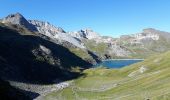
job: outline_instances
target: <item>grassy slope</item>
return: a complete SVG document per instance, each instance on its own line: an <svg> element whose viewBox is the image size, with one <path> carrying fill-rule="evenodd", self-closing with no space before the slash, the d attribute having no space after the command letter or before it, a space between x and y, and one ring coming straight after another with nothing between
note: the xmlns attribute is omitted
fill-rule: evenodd
<svg viewBox="0 0 170 100"><path fill-rule="evenodd" d="M85 46L88 47L86 48L96 53L100 56L103 56L108 48L107 44L105 43L96 43L96 42L92 40L87 40L89 41L83 41L85 42Z"/></svg>
<svg viewBox="0 0 170 100"><path fill-rule="evenodd" d="M85 50L78 48L69 48L69 50L77 56L83 59L84 60L89 61L89 62L94 60L94 58Z"/></svg>
<svg viewBox="0 0 170 100"><path fill-rule="evenodd" d="M65 100L115 100L146 100L169 100L170 98L170 83L169 85L170 79L170 61L169 63L170 56L170 52L169 52L162 54L153 56L150 58L145 60L145 61L120 69L104 69L106 68L89 69L84 71L85 76L80 78L76 80L72 86L61 91L51 93L45 97L48 100L54 99ZM136 72L138 71L141 66L146 66L144 67L148 69L143 73ZM127 76L134 71L136 71L135 75L131 77Z"/></svg>

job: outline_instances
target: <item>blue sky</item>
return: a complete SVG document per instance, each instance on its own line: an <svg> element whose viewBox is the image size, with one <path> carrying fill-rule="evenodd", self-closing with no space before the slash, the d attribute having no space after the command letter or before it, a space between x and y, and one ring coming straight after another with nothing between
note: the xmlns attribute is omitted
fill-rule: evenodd
<svg viewBox="0 0 170 100"><path fill-rule="evenodd" d="M67 31L76 31L85 28L91 28L102 35L109 35L114 37L117 36L124 34L128 34L135 33L142 31L142 29L147 28L154 28L165 31L169 31L170 33L170 0L1 0L0 5L0 17L3 17L11 13L14 13L19 12L24 15L27 19L36 19L50 22L51 23L62 28Z"/></svg>

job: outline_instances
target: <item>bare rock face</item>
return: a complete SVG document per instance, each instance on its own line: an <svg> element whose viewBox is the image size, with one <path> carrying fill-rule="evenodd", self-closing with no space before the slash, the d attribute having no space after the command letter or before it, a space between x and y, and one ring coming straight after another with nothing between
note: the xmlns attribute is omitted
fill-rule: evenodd
<svg viewBox="0 0 170 100"><path fill-rule="evenodd" d="M83 29L85 30L80 30L79 32L80 34L84 34L87 39L94 39L100 37L99 34L90 29Z"/></svg>
<svg viewBox="0 0 170 100"><path fill-rule="evenodd" d="M35 20L28 20L28 22L34 26L39 33L44 35L47 36L52 39L56 39L60 41L61 42L67 41L68 42L78 47L83 48L85 47L80 42L80 41L76 39L69 34L65 32L62 28L58 27L56 27L48 22L46 22Z"/></svg>
<svg viewBox="0 0 170 100"><path fill-rule="evenodd" d="M144 29L142 33L136 34L134 36L136 39L140 41L140 40L149 39L155 40L159 40L159 32L157 30L153 29Z"/></svg>
<svg viewBox="0 0 170 100"><path fill-rule="evenodd" d="M9 24L19 25L24 27L31 31L36 31L36 28L25 19L20 13L15 13L17 14L11 14L1 20L2 23L11 23Z"/></svg>
<svg viewBox="0 0 170 100"><path fill-rule="evenodd" d="M29 20L29 23L33 24L35 26L39 33L49 37L53 39L56 39L60 41L60 42L65 41L66 41L80 48L84 48L83 44L78 40L73 37L69 34L65 32L62 28L58 27L56 27L48 22L46 22L35 20Z"/></svg>
<svg viewBox="0 0 170 100"><path fill-rule="evenodd" d="M73 45L74 45L81 48L85 48L81 42L80 44L80 41L76 39L69 34L65 32L62 28L58 27L56 27L53 25L47 22L40 21L36 20L28 20L23 17L20 13L15 13L17 14L11 14L4 18L0 20L0 22L5 23L9 23L11 24L23 26L23 27L28 29L29 31L38 32L43 35L47 36L51 39L54 39L58 41L62 41L62 42L66 41L72 44Z"/></svg>
<svg viewBox="0 0 170 100"><path fill-rule="evenodd" d="M163 38L166 40L169 40L170 38L170 33L162 31L157 30L152 28L146 28L148 29L143 29L143 32L131 35L132 39L131 38L132 42L139 42L139 43L147 41L148 43L148 40L153 41L157 41Z"/></svg>
<svg viewBox="0 0 170 100"><path fill-rule="evenodd" d="M95 32L91 29L83 29L77 32L69 32L70 35L74 37L82 39L81 38L89 39L93 39L98 38L101 36L99 34Z"/></svg>
<svg viewBox="0 0 170 100"><path fill-rule="evenodd" d="M28 20L30 24L34 25L40 33L44 34L45 35L50 37L54 36L59 33L65 33L65 32L62 28L58 27L54 27L56 26L50 24L49 22L45 22L36 20Z"/></svg>
<svg viewBox="0 0 170 100"><path fill-rule="evenodd" d="M74 32L68 32L71 36L79 39L87 39L85 34L84 33L80 33L76 31Z"/></svg>
<svg viewBox="0 0 170 100"><path fill-rule="evenodd" d="M116 45L111 45L110 49L108 50L109 54L113 54L119 57L128 57L129 54L131 54L131 52L127 50L125 50L127 49L123 47L115 44Z"/></svg>

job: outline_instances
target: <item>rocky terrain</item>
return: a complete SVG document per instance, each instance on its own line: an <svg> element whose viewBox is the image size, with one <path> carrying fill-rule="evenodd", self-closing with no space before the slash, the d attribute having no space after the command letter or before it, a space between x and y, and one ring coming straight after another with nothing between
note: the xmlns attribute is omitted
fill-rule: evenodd
<svg viewBox="0 0 170 100"><path fill-rule="evenodd" d="M28 20L30 24L33 24L31 25L35 26L39 33L49 37L53 39L57 39L57 40L61 41L63 40L73 44L74 45L80 48L85 48L81 42L68 34L61 28L60 27L56 27L47 22L45 22L34 20Z"/></svg>

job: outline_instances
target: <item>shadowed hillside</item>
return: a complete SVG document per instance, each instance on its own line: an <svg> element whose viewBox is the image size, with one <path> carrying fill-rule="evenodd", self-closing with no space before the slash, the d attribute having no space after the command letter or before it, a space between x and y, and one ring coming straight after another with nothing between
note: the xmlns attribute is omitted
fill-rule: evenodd
<svg viewBox="0 0 170 100"><path fill-rule="evenodd" d="M3 100L31 100L31 98L27 96L23 93L21 92L22 91L11 86L10 85L9 83L4 81L1 79L0 80L0 99ZM35 95L38 96L38 94ZM28 91L27 93L29 93Z"/></svg>
<svg viewBox="0 0 170 100"><path fill-rule="evenodd" d="M0 59L1 77L3 77L7 80L17 81L21 81L35 83L39 84L39 83L43 84L50 83L56 79L58 78L63 80L75 77L80 75L77 73L71 72L72 67L80 67L84 65L91 65L72 53L67 49L61 46L48 41L36 36L30 35L21 35L18 33L12 30L2 27L0 27Z"/></svg>

